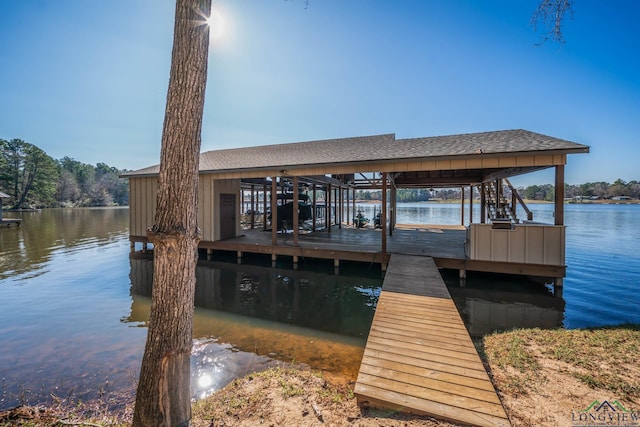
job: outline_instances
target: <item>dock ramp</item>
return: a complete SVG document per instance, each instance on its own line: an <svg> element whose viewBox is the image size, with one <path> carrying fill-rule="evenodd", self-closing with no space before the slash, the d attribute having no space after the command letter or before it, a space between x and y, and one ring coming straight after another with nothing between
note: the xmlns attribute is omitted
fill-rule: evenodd
<svg viewBox="0 0 640 427"><path fill-rule="evenodd" d="M391 258L376 309L354 391L360 405L391 409L429 416L462 424L482 426L510 426L508 418L442 278L432 258L393 254Z"/></svg>

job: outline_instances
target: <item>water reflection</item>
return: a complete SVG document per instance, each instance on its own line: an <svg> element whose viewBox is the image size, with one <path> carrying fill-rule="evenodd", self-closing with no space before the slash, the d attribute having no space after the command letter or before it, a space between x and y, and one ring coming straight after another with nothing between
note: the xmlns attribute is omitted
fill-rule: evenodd
<svg viewBox="0 0 640 427"><path fill-rule="evenodd" d="M514 278L506 276L475 274L469 274L462 288L456 274L445 272L443 276L456 306L464 321L468 331L473 336L481 336L497 331L502 331L518 328L533 328L537 327L547 329L559 328L563 326L565 303L563 297L555 296L551 290L539 282L529 281L521 277Z"/></svg>
<svg viewBox="0 0 640 427"><path fill-rule="evenodd" d="M0 279L28 272L34 272L39 275L47 271L42 269L55 253L62 251L69 253L80 251L90 244L103 245L121 236L128 231L128 208L85 208L81 209L61 208L30 212L12 212L13 217L23 218L22 226L3 229L0 235L0 249L3 255L0 259Z"/></svg>
<svg viewBox="0 0 640 427"><path fill-rule="evenodd" d="M302 363L323 371L330 380L341 384L355 381L381 284L380 277L352 276L336 276L315 271L297 271L271 268L255 265L200 261L196 271L196 283L194 325L195 346L192 361L192 388L195 398L212 392L239 376L272 365L274 361ZM135 253L131 258L131 287L132 303L130 315L122 320L137 326L146 326L150 309L153 268L153 260Z"/></svg>

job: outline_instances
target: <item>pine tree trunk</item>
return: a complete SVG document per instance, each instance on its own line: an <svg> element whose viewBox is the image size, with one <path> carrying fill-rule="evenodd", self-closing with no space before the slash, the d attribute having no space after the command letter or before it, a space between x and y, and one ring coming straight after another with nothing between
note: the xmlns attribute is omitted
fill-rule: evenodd
<svg viewBox="0 0 640 427"><path fill-rule="evenodd" d="M156 213L153 226L148 231L148 237L154 246L154 270L152 300L147 339L136 396L133 426L188 426L191 418L190 397L190 357L192 345L193 312L197 250L200 234L197 224L197 201L198 169L207 69L209 30L202 16L209 16L211 0L177 0L172 60L163 131Z"/></svg>

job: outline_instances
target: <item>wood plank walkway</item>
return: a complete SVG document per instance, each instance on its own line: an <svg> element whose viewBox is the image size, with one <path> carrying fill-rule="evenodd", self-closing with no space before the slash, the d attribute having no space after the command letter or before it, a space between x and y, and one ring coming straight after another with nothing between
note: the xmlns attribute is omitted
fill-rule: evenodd
<svg viewBox="0 0 640 427"><path fill-rule="evenodd" d="M355 388L355 394L360 405L395 409L429 416L463 424L483 426L510 426L508 418L432 258L393 254L390 260L363 357Z"/></svg>

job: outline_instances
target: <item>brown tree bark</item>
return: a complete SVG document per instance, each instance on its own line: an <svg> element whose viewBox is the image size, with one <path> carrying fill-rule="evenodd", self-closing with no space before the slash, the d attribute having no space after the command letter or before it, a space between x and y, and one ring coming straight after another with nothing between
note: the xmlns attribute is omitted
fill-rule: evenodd
<svg viewBox="0 0 640 427"><path fill-rule="evenodd" d="M190 396L190 357L192 345L193 312L197 250L200 234L197 224L198 169L207 69L209 30L204 17L210 14L211 0L177 0L172 59L163 130L158 194L154 224L148 231L148 237L154 246L154 270L152 300L147 339L136 396L133 426L188 426L191 417Z"/></svg>

